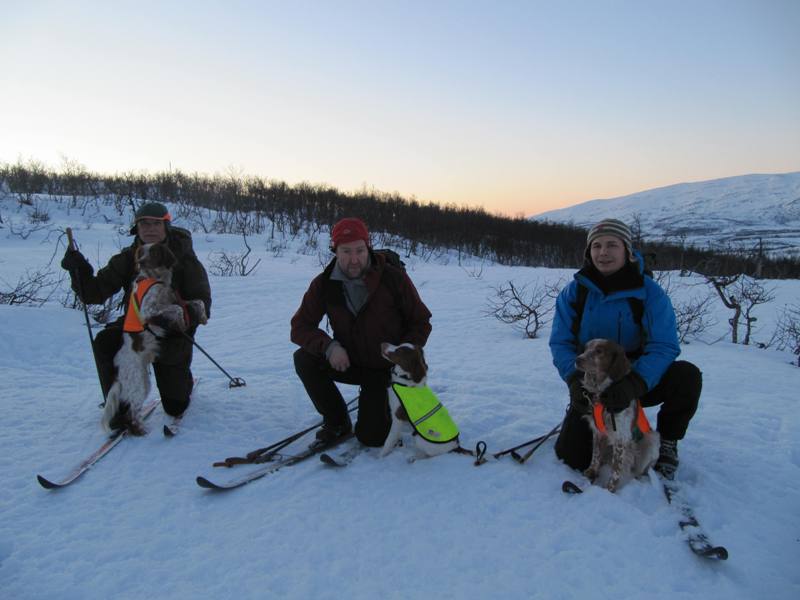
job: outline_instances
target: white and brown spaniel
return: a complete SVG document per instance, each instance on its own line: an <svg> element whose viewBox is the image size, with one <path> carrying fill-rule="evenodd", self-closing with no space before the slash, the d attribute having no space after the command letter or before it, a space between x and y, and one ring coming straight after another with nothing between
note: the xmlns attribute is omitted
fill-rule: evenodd
<svg viewBox="0 0 800 600"><path fill-rule="evenodd" d="M584 473L586 477L614 493L629 481L646 473L658 458L660 437L658 432L650 428L639 401L635 400L625 409L615 414L603 409L601 393L614 382L619 380L630 372L631 366L623 348L615 342L605 339L593 339L587 343L582 354L576 357L576 368L584 372L583 387L589 393L593 411L586 417L593 434L592 460L589 467Z"/></svg>
<svg viewBox="0 0 800 600"><path fill-rule="evenodd" d="M141 408L150 391L149 365L155 361L159 354L160 340L170 330L182 332L188 327L185 311L172 287L172 268L176 261L175 256L164 243L142 245L137 249L135 257L138 273L134 282L123 328L122 344L114 359L114 364L117 369L116 377L107 395L102 420L103 427L108 431L124 429L134 435L143 435L145 430L140 418ZM206 323L205 304L200 300L189 301L201 324Z"/></svg>

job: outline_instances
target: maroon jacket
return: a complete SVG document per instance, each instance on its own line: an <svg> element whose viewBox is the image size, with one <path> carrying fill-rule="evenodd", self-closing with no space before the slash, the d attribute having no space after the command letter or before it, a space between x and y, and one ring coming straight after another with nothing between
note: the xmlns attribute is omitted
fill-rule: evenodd
<svg viewBox="0 0 800 600"><path fill-rule="evenodd" d="M395 344L408 342L423 346L426 342L431 331L430 319L431 313L420 298L416 289L407 274L402 270L387 264L383 256L370 252L372 265L367 271L364 278L368 291L367 301L356 316L347 307L342 287L342 282L329 279L335 264L335 258L321 274L313 279L298 309L291 320L291 340L313 355L323 356L332 339L326 332L319 328L320 321L327 314L334 338L345 348L353 366L380 369L389 367L389 362L382 358L380 346L383 341Z"/></svg>

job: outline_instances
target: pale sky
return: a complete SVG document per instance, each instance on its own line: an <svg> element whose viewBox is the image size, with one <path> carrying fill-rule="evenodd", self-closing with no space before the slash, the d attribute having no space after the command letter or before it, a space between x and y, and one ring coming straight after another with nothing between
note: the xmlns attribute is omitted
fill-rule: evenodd
<svg viewBox="0 0 800 600"><path fill-rule="evenodd" d="M755 173L800 171L800 0L472 1L299 0L287 1L0 1L0 162L34 159L58 169L66 158L99 172L179 170L212 174L234 172L294 183L328 184L348 193L366 187L424 201L472 206L509 215L530 215L596 198L612 197L676 183Z"/></svg>

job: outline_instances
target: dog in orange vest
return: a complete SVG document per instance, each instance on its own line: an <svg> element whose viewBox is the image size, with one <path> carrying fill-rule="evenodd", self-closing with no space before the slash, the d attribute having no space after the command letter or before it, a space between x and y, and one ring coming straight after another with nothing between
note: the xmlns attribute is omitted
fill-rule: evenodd
<svg viewBox="0 0 800 600"><path fill-rule="evenodd" d="M110 431L125 429L133 435L142 435L146 432L139 416L142 406L150 391L150 379L148 368L158 357L161 339L171 330L181 332L186 330L188 322L185 304L181 303L176 291L171 287L172 277L172 268L177 260L165 244L144 244L136 250L136 260L138 273L133 285L123 327L122 345L114 358L114 364L117 369L116 377L107 395L102 420L103 429ZM204 303L200 300L192 300L193 312L200 316L199 322L204 325L207 321Z"/></svg>
<svg viewBox="0 0 800 600"><path fill-rule="evenodd" d="M643 475L656 461L659 455L660 437L658 432L651 429L638 399L625 409L617 413L612 413L604 409L600 394L613 383L629 373L631 366L623 348L615 342L605 339L593 339L587 343L582 354L576 357L576 368L584 372L583 387L588 392L592 407L592 413L586 416L593 434L592 460L584 475L594 482L614 493L633 478Z"/></svg>

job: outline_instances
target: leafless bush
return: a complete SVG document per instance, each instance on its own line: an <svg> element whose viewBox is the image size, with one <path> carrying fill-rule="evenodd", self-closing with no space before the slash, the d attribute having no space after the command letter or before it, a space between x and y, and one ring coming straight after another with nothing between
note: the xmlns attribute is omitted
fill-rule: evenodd
<svg viewBox="0 0 800 600"><path fill-rule="evenodd" d="M249 276L256 268L262 259L258 259L251 267L249 256L252 250L247 241L247 237L243 234L244 244L246 248L246 252L238 254L230 254L224 251L218 251L211 254L209 265L209 269L214 275L226 277L231 276Z"/></svg>
<svg viewBox="0 0 800 600"><path fill-rule="evenodd" d="M517 287L512 280L505 284L493 287L494 297L487 298L487 308L484 312L484 316L491 316L504 323L509 324L515 329L522 332L526 338L535 339L542 327L549 322L548 316L553 312L555 305L554 301L558 294L559 285L535 284L531 290L527 284L521 287Z"/></svg>
<svg viewBox="0 0 800 600"><path fill-rule="evenodd" d="M484 265L482 262L478 267L474 266L474 265L468 269L463 266L461 267L469 277L479 280L482 278Z"/></svg>
<svg viewBox="0 0 800 600"><path fill-rule="evenodd" d="M26 270L25 274L19 278L15 286L11 287L4 280L0 281L6 289L0 289L0 304L13 305L43 305L51 296L56 286L52 271L34 271Z"/></svg>
<svg viewBox="0 0 800 600"><path fill-rule="evenodd" d="M734 311L733 316L728 320L731 327L731 338L733 343L739 343L739 327L742 320L744 321L745 330L744 345L749 345L752 331L754 324L757 319L752 313L753 309L758 305L768 303L774 299L774 288L766 288L753 278L742 274L723 277L706 276L706 280L712 285L726 307Z"/></svg>
<svg viewBox="0 0 800 600"><path fill-rule="evenodd" d="M12 235L17 236L24 240L26 240L34 233L41 230L47 229L47 225L43 223L36 223L36 222L16 224L10 217L8 220L8 227L9 231Z"/></svg>
<svg viewBox="0 0 800 600"><path fill-rule="evenodd" d="M674 307L680 343L688 343L687 339L690 337L696 337L715 323L711 318L711 306L712 296L708 295L701 298L695 297L686 302L676 303Z"/></svg>
<svg viewBox="0 0 800 600"><path fill-rule="evenodd" d="M779 318L776 329L775 335L773 336L777 349L782 350L788 350L797 356L797 366L800 367L800 305L794 305L785 307Z"/></svg>

